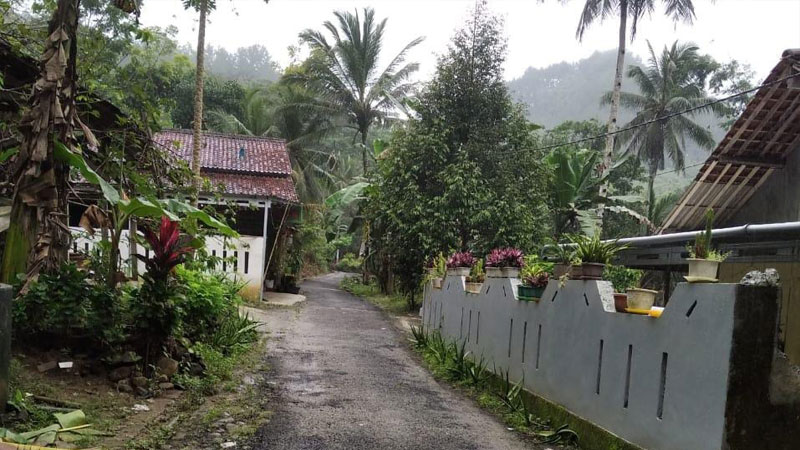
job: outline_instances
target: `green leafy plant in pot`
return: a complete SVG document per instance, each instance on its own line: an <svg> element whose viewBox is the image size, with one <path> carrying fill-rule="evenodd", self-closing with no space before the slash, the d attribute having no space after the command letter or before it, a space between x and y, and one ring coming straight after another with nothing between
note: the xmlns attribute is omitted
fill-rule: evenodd
<svg viewBox="0 0 800 450"><path fill-rule="evenodd" d="M714 217L713 209L709 208L706 212L705 217L706 223L705 230L697 235L693 244L687 247L690 256L687 260L689 263L689 273L686 279L690 282L716 282L720 263L727 259L729 253L721 253L712 247L712 233Z"/></svg>
<svg viewBox="0 0 800 450"><path fill-rule="evenodd" d="M426 266L426 274L422 282L423 287L432 282L434 288L439 289L441 288L442 280L446 274L447 268L447 259L440 253L439 255L429 260Z"/></svg>
<svg viewBox="0 0 800 450"><path fill-rule="evenodd" d="M486 278L486 274L484 270L483 260L477 260L472 267L469 275L466 279L465 287L467 292L475 294L479 294L481 290L483 284Z"/></svg>
<svg viewBox="0 0 800 450"><path fill-rule="evenodd" d="M540 299L549 282L550 276L548 272L541 271L523 278L523 283L518 286L518 296L520 300L527 301Z"/></svg>
<svg viewBox="0 0 800 450"><path fill-rule="evenodd" d="M551 239L544 251L545 256L554 261L553 272L553 276L559 279L570 273L571 267L575 259L574 250L571 246L560 244L557 240Z"/></svg>
<svg viewBox="0 0 800 450"><path fill-rule="evenodd" d="M600 280L605 267L619 251L628 247L620 244L615 240L613 241L602 241L598 232L593 236L575 235L571 235L570 239L575 246L575 257L580 259L581 263L581 274L583 279L594 280Z"/></svg>
<svg viewBox="0 0 800 450"><path fill-rule="evenodd" d="M615 310L623 313L628 306L628 291L635 288L640 281L643 274L642 270L630 269L620 265L609 265L605 267L603 274L603 279L611 282L614 289L614 296Z"/></svg>

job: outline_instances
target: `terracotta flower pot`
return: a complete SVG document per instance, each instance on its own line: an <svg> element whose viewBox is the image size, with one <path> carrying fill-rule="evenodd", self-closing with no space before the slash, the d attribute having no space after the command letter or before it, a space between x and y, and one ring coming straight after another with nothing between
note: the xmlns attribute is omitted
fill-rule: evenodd
<svg viewBox="0 0 800 450"><path fill-rule="evenodd" d="M628 306L628 297L626 293L614 293L614 304L616 312L625 312L625 310Z"/></svg>
<svg viewBox="0 0 800 450"><path fill-rule="evenodd" d="M688 277L697 281L704 281L713 282L717 281L717 277L720 263L719 261L704 259L688 258L689 266L689 270Z"/></svg>
<svg viewBox="0 0 800 450"><path fill-rule="evenodd" d="M448 268L447 271L447 275L450 276L459 276L464 277L469 276L471 269L470 267L458 267L454 268Z"/></svg>
<svg viewBox="0 0 800 450"><path fill-rule="evenodd" d="M602 275L606 264L594 263L583 263L581 266L583 280L598 280L602 279Z"/></svg>
<svg viewBox="0 0 800 450"><path fill-rule="evenodd" d="M486 267L486 276L489 278L502 278L504 277L502 271L503 270L499 267Z"/></svg>
<svg viewBox="0 0 800 450"><path fill-rule="evenodd" d="M627 307L631 309L648 310L653 306L658 291L638 288L628 288L627 303Z"/></svg>

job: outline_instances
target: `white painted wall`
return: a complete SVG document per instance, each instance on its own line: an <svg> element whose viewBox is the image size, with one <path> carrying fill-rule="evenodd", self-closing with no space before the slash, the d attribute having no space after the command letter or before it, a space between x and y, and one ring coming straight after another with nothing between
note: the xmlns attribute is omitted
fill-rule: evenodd
<svg viewBox="0 0 800 450"><path fill-rule="evenodd" d="M261 283L264 261L264 238L260 236L241 236L237 239L228 239L227 247L222 236L206 238L206 246L210 253L222 258L236 257L236 264L230 263L220 264L217 270L224 272L232 279L243 280L248 284L243 292L244 295L258 295ZM72 251L88 253L101 240L101 234L98 230L93 237L79 227L71 227L73 234L73 244ZM129 234L128 230L124 230L120 244L120 255L123 261L122 270L130 274L129 266L130 256ZM137 248L139 254L147 256L148 250L140 243ZM146 269L143 262L138 261L138 267L139 273L144 273Z"/></svg>

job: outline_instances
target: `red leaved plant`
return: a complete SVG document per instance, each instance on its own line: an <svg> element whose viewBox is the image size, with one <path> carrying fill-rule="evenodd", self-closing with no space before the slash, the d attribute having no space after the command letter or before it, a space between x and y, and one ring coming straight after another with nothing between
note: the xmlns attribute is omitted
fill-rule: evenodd
<svg viewBox="0 0 800 450"><path fill-rule="evenodd" d="M145 263L147 270L147 275L155 281L164 281L176 266L184 262L185 255L193 251L192 247L187 245L187 240L181 236L179 224L177 221L172 221L165 216L162 216L160 226L157 233L149 229L144 229L143 233L150 246L153 253L152 257L147 257L137 254L136 257Z"/></svg>

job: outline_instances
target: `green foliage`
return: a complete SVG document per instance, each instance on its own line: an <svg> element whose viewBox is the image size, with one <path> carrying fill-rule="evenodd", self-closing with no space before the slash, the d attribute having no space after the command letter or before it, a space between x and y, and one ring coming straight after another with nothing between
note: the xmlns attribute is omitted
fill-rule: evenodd
<svg viewBox="0 0 800 450"><path fill-rule="evenodd" d="M630 289L638 286L643 275L643 271L636 269L630 269L624 266L608 264L605 268L603 274L603 279L611 282L615 292L623 293Z"/></svg>
<svg viewBox="0 0 800 450"><path fill-rule="evenodd" d="M415 310L418 305L412 304L408 298L401 295L393 294L382 294L375 283L363 284L360 277L347 277L342 280L341 285L342 289L364 299L389 312L396 314L404 314Z"/></svg>
<svg viewBox="0 0 800 450"><path fill-rule="evenodd" d="M622 245L614 241L603 241L597 233L591 236L578 235L569 235L570 240L575 246L575 257L583 263L594 263L605 264L609 263L618 252L626 248L628 245Z"/></svg>
<svg viewBox="0 0 800 450"><path fill-rule="evenodd" d="M29 290L13 302L13 312L14 332L17 339L30 338L46 343L52 339L83 339L88 337L94 344L106 349L119 343L123 336L123 300L114 292L101 285L91 282L88 273L80 270L72 263L66 263L58 272L41 274L37 280L29 285Z"/></svg>
<svg viewBox="0 0 800 450"><path fill-rule="evenodd" d="M351 253L346 253L340 260L336 266L336 270L344 272L356 273L360 272L363 266L363 259L358 257Z"/></svg>
<svg viewBox="0 0 800 450"><path fill-rule="evenodd" d="M238 307L242 301L238 294L243 284L230 281L223 273L208 273L177 267L176 274L179 295L175 297L176 306L180 313L180 323L179 334L193 342L201 341L210 342L214 335L230 316L238 314Z"/></svg>
<svg viewBox="0 0 800 450"><path fill-rule="evenodd" d="M219 324L210 337L209 344L214 348L220 351L227 356L239 353L247 349L250 345L258 340L258 328L260 324L250 319L248 315L242 316L236 311L228 314L222 317Z"/></svg>
<svg viewBox="0 0 800 450"><path fill-rule="evenodd" d="M705 214L705 228L703 232L698 233L693 244L687 246L690 258L705 259L722 262L730 255L727 253L721 253L713 248L712 241L713 223L715 215L713 209L708 208Z"/></svg>
<svg viewBox="0 0 800 450"><path fill-rule="evenodd" d="M402 128L397 129L382 157L374 186L367 191L370 199L367 215L373 225L374 246L391 255L392 266L401 291L410 296L419 289L423 276L420 270L430 256L440 253L449 254L451 249L470 250L482 255L492 248L514 246L525 250L533 247L535 241L545 235L547 226L542 221L545 179L541 162L543 155L530 150L536 142L522 109L512 102L503 79L502 65L505 58L505 45L500 22L480 4L472 17L454 37L449 50L439 61L435 75L412 105L417 114Z"/></svg>

